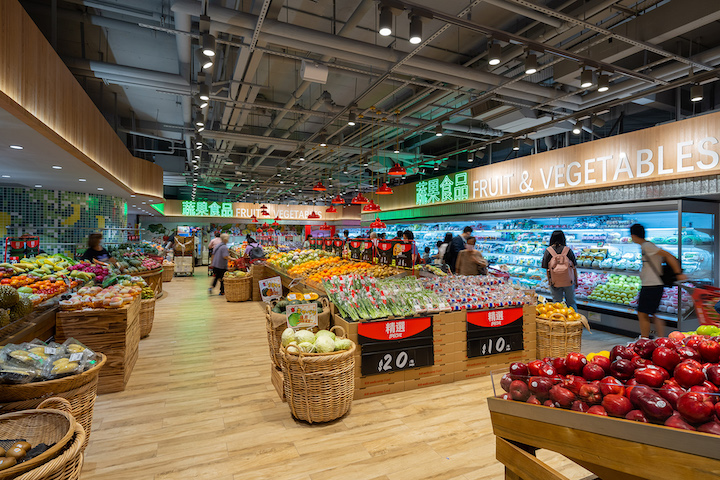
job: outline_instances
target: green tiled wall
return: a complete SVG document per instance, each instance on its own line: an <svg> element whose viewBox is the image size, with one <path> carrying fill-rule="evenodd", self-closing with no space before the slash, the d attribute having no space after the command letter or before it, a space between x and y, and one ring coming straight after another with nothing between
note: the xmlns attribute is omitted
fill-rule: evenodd
<svg viewBox="0 0 720 480"><path fill-rule="evenodd" d="M119 229L127 228L127 206L124 199L110 196L84 193L20 188L0 187L0 233L3 243L0 253L4 252L4 237L26 234L40 236L40 248L50 253L64 252L73 254L77 245L84 245L89 233L101 231L105 237L104 242L108 244L125 242L127 232Z"/></svg>

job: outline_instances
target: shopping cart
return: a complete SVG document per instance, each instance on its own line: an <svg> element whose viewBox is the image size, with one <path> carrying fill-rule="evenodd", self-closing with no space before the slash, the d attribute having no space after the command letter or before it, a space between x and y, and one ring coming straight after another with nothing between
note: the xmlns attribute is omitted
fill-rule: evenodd
<svg viewBox="0 0 720 480"><path fill-rule="evenodd" d="M720 288L702 284L693 284L686 282L676 282L679 287L688 291L693 301L696 314L700 325L711 325L720 326L720 315L715 309L716 304L720 301Z"/></svg>

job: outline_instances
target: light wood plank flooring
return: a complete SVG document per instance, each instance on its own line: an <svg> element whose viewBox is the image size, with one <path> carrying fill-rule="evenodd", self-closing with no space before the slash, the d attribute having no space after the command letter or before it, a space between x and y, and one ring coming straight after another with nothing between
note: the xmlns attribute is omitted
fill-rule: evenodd
<svg viewBox="0 0 720 480"><path fill-rule="evenodd" d="M333 479L372 480L471 480L503 478L503 468L495 459L495 445L485 399L493 393L490 378L476 379L354 402L351 412L341 420L325 425L309 425L292 420L287 405L280 401L270 381L270 364L262 303L227 303L223 296L207 296L208 277L198 274L193 278L177 278L163 286L167 294L157 303L154 327L150 337L140 342L140 355L126 391L98 397L91 440L86 454L82 480L167 480L194 479L231 480L273 479L278 480L329 480ZM590 473L557 454L541 451L538 456L570 478L584 478Z"/></svg>

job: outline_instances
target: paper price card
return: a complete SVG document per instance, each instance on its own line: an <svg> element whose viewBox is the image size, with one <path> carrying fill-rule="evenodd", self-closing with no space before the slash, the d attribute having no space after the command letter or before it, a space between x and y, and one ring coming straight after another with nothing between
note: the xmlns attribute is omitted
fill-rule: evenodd
<svg viewBox="0 0 720 480"><path fill-rule="evenodd" d="M269 302L274 299L282 297L282 287L281 278L278 276L263 280L261 280L258 282L263 302Z"/></svg>
<svg viewBox="0 0 720 480"><path fill-rule="evenodd" d="M286 308L288 326L295 329L303 328L318 327L317 303L311 303L309 304L304 304L288 305Z"/></svg>

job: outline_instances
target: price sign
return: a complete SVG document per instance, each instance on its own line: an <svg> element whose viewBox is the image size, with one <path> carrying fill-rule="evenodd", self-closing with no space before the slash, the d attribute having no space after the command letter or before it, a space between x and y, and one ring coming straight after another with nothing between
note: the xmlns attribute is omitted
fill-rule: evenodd
<svg viewBox="0 0 720 480"><path fill-rule="evenodd" d="M387 240L379 240L377 247L377 253L378 263L381 265L391 265L393 261L393 250L394 242Z"/></svg>
<svg viewBox="0 0 720 480"><path fill-rule="evenodd" d="M286 307L287 321L288 326L295 329L304 328L309 328L318 326L317 305L315 302L310 304L305 304L289 305Z"/></svg>
<svg viewBox="0 0 720 480"><path fill-rule="evenodd" d="M412 253L414 244L399 241L394 244L393 249L393 255L395 262L395 266L402 268L413 268L413 262Z"/></svg>
<svg viewBox="0 0 720 480"><path fill-rule="evenodd" d="M281 278L278 276L267 279L259 280L258 284L263 302L269 302L274 299L282 297L282 287Z"/></svg>
<svg viewBox="0 0 720 480"><path fill-rule="evenodd" d="M523 308L510 308L501 310L479 311L467 311L467 346L468 358L492 355L514 351L523 350Z"/></svg>
<svg viewBox="0 0 720 480"><path fill-rule="evenodd" d="M365 322L358 324L358 340L362 350L361 357L361 372L363 376L379 374L426 366L434 365L432 326L432 319L427 317L405 319L374 322Z"/></svg>
<svg viewBox="0 0 720 480"><path fill-rule="evenodd" d="M324 240L324 250L328 252L332 252L333 250L333 239L329 238L328 238Z"/></svg>
<svg viewBox="0 0 720 480"><path fill-rule="evenodd" d="M360 261L362 254L362 248L363 242L359 240L351 240L347 243L349 243L350 253L350 258L353 260Z"/></svg>
<svg viewBox="0 0 720 480"><path fill-rule="evenodd" d="M337 255L342 255L345 242L341 239L334 239L333 244L333 252Z"/></svg>
<svg viewBox="0 0 720 480"><path fill-rule="evenodd" d="M372 263L374 256L374 246L371 240L367 239L362 241L362 245L361 249L362 251L361 255L361 259L363 262Z"/></svg>

